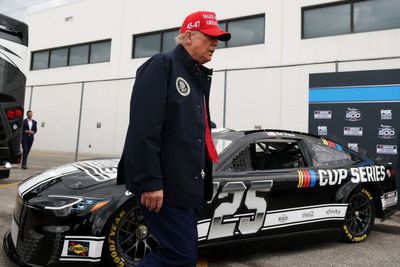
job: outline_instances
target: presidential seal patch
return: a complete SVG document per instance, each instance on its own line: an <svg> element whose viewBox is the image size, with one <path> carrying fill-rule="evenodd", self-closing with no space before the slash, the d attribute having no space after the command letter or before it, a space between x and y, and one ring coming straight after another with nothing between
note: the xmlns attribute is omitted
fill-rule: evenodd
<svg viewBox="0 0 400 267"><path fill-rule="evenodd" d="M177 77L176 82L176 86L177 90L182 96L186 96L189 95L190 91L190 87L186 80L185 80L181 77Z"/></svg>

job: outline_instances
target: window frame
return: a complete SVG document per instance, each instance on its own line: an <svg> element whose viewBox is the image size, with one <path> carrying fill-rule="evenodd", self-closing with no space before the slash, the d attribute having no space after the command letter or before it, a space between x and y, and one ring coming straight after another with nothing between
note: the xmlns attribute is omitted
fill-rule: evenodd
<svg viewBox="0 0 400 267"><path fill-rule="evenodd" d="M52 68L51 69L55 68L66 67L68 66L69 58L69 49L70 51L69 47L59 47L57 48L53 48L49 50L49 51L48 68ZM51 67L51 65L52 55L55 50L61 50L63 49L67 49L67 53L66 64L65 66L61 66Z"/></svg>
<svg viewBox="0 0 400 267"><path fill-rule="evenodd" d="M87 42L76 44L64 46L56 47L45 49L33 51L31 51L30 70L31 71L50 69L53 69L65 67L71 67L84 65L89 64L93 64L109 62L111 61L111 52L112 40L113 39L109 38L108 39L96 40L98 41ZM110 42L110 58L108 61L96 62L90 62L91 52L91 48L92 44L101 43L103 42ZM82 46L83 45L89 45L88 54L88 58L87 63L82 64L70 65L70 55L71 55L70 51L72 47ZM51 54L53 50L61 49L65 49L63 48L67 48L67 65L65 66L54 67L50 67L50 64ZM33 69L34 59L36 53L45 52L47 51L48 53L47 64L47 68Z"/></svg>
<svg viewBox="0 0 400 267"><path fill-rule="evenodd" d="M350 151L341 146L343 150L341 151L327 145L325 145L322 141L320 142L310 142L310 150L312 159L311 163L313 168L322 168L333 167L337 166L350 165L362 159L353 151ZM318 159L317 154L315 150L315 146L326 148L329 150L336 151L347 154L349 156L349 160L340 159L334 160L336 161L322 162L318 162L317 157ZM356 156L358 160L354 160Z"/></svg>
<svg viewBox="0 0 400 267"><path fill-rule="evenodd" d="M237 150L236 148L232 155L226 163L221 167L220 171L225 172L280 172L280 171L284 172L288 170L309 168L312 166L312 162L310 160L309 153L309 149L304 139L300 138L267 138L257 138L249 140L241 145ZM247 149L251 154L250 146L257 143L288 143L288 142L292 143L296 143L302 156L303 162L305 166L301 166L292 168L286 168L264 169L254 169L252 163L252 158L249 159L252 170L247 169L241 170L235 170L231 168L233 159Z"/></svg>
<svg viewBox="0 0 400 267"><path fill-rule="evenodd" d="M31 72L33 70L44 70L49 68L50 64L50 49L45 49L41 50L33 51L31 53L30 68ZM35 56L34 53L42 53L40 52L45 52L49 53L47 55L47 67L43 68L35 69L33 69L34 59Z"/></svg>
<svg viewBox="0 0 400 267"><path fill-rule="evenodd" d="M265 44L265 40L266 34L265 36L266 26L266 17L265 13L259 13L261 14L256 14L248 16L238 17L236 18L223 20L219 21L219 25L221 23L226 23L226 31L229 32L229 24L232 22L234 22L246 20L257 18L264 18L263 29L263 42L261 43L251 44L235 46L229 46L229 41L224 41L225 44L224 47L218 47L218 49L221 48L232 48L246 46L254 45ZM221 43L223 42L221 41L220 41Z"/></svg>
<svg viewBox="0 0 400 267"><path fill-rule="evenodd" d="M229 23L256 18L264 18L263 29L263 39L262 37L263 42L261 43L250 44L237 46L229 46L229 41L220 41L220 45L216 49L230 48L234 48L238 47L254 45L265 44L266 32L266 13L260 13L258 14L254 14L252 15L233 18L231 19L219 20L219 24L226 23L226 28L225 30L229 32ZM178 30L179 32L180 27L175 27L171 28L148 32L144 32L136 34L132 34L132 40L131 59L148 58L146 57L135 57L136 38L149 35L160 34L160 40L159 49L157 53L163 52L163 37L164 33Z"/></svg>
<svg viewBox="0 0 400 267"><path fill-rule="evenodd" d="M71 45L68 50L68 66L77 66L81 65L90 64L89 57L90 59L90 47L91 47L90 43L81 43L83 44L79 44ZM88 51L86 61L87 62L82 64L78 64L70 65L70 63L71 49L77 47L82 46L86 46L84 45L88 45Z"/></svg>
<svg viewBox="0 0 400 267"><path fill-rule="evenodd" d="M359 31L354 31L354 4L360 2L365 2L369 0L345 0L343 1L333 2L314 5L309 6L305 6L301 8L301 39L304 40L316 38L321 38L335 36L339 36L337 35L318 36L314 37L304 37L304 27L305 29L304 20L304 15L305 11L310 10L323 8L327 7L343 5L348 4L350 4L350 32L345 34L338 34L341 35L360 33L368 32L381 31L379 30L372 30L357 32ZM383 29L381 30L400 29L400 27L398 28L393 28Z"/></svg>
<svg viewBox="0 0 400 267"><path fill-rule="evenodd" d="M160 36L160 38L159 49L157 53L159 53L162 51L163 47L163 34L166 32L174 31L178 30L179 32L180 27L176 27L172 28L168 28L168 29L154 31L141 33L132 35L132 46L131 59L135 59L146 58L150 56L142 57L135 57L136 38L146 36L154 35L159 34Z"/></svg>
<svg viewBox="0 0 400 267"><path fill-rule="evenodd" d="M94 64L99 63L110 62L111 60L111 49L112 43L111 39L105 39L107 40L102 40L91 42L89 43L88 60L88 64ZM110 42L110 57L108 61L92 62L91 63L92 51L92 45L100 43L108 43L106 42Z"/></svg>

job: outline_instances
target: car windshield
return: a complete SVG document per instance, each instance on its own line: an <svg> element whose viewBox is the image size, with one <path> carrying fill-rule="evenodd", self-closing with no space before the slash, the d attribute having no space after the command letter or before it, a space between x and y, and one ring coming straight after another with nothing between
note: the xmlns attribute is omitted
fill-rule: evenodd
<svg viewBox="0 0 400 267"><path fill-rule="evenodd" d="M215 146L218 154L219 155L225 150L233 143L237 140L244 136L244 133L240 132L236 132L231 130L223 129L212 129L212 135L214 143Z"/></svg>

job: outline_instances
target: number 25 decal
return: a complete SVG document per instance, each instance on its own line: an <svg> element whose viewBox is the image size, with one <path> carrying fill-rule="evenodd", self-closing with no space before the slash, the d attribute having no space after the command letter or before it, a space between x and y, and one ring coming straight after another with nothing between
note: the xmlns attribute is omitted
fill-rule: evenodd
<svg viewBox="0 0 400 267"><path fill-rule="evenodd" d="M264 180L260 181L252 181L245 195L245 192L247 188L243 182L230 182L226 183L219 194L218 199L227 198L229 202L223 202L216 208L211 223L208 239L215 239L234 235L236 227L240 234L248 234L257 233L263 225L267 208L267 203L264 197L257 195L257 192L268 192L272 189L273 181L271 180ZM244 213L236 213L242 202L244 196L244 204L250 212Z"/></svg>

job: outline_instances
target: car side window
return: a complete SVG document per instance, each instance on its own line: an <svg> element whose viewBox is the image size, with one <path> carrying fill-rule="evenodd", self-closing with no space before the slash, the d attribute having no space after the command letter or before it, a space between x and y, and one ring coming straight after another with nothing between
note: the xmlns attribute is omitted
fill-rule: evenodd
<svg viewBox="0 0 400 267"><path fill-rule="evenodd" d="M248 145L244 148L232 158L232 160L228 169L235 171L249 171L253 170L251 162L250 151L250 146Z"/></svg>
<svg viewBox="0 0 400 267"><path fill-rule="evenodd" d="M352 158L351 154L345 151L330 147L326 145L313 143L311 146L314 153L313 160L314 167L315 166L321 166L334 165L352 162Z"/></svg>
<svg viewBox="0 0 400 267"><path fill-rule="evenodd" d="M268 170L281 169L305 167L305 161L302 153L297 141L282 141L260 140L248 145L239 152L232 160L229 169L234 171L255 170Z"/></svg>

